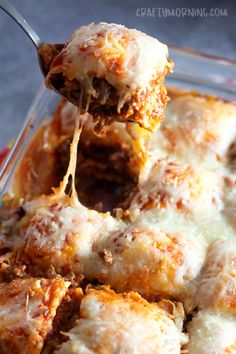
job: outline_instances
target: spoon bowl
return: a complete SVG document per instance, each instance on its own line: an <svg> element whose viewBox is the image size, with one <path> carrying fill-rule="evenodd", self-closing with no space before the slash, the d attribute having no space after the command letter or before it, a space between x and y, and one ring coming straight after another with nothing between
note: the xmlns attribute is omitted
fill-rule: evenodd
<svg viewBox="0 0 236 354"><path fill-rule="evenodd" d="M64 44L47 44L43 43L37 48L39 64L42 72L45 77L46 77L47 73L49 72L50 66L54 58L60 53L64 46Z"/></svg>

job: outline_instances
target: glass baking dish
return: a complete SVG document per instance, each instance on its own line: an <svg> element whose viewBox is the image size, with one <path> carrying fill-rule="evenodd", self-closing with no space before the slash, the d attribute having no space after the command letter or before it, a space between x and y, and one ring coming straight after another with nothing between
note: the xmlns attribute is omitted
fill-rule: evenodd
<svg viewBox="0 0 236 354"><path fill-rule="evenodd" d="M210 56L189 50L170 46L170 57L174 60L175 64L174 73L168 76L166 83L168 86L190 90L196 90L202 93L216 96L228 100L236 102L236 62L226 60L226 59ZM59 95L48 91L43 85L37 94L29 110L27 117L19 135L0 172L0 199L7 193L11 194L14 177L16 171L27 147L30 143L34 135L41 125L48 123L54 113L60 99Z"/></svg>

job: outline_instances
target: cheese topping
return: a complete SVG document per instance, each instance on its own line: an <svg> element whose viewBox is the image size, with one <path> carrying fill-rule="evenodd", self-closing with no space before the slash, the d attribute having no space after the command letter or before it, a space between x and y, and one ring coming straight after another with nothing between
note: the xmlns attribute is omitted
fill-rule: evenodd
<svg viewBox="0 0 236 354"><path fill-rule="evenodd" d="M169 298L170 297L180 300L189 293L189 297L192 290L188 288L192 280L198 276L204 261L206 245L201 239L196 239L198 235L190 235L185 230L176 227L175 231L171 231L166 227L159 227L158 222L153 229L153 224L148 225L143 219L143 222L135 224L124 229L117 231L105 238L100 236L93 244L93 252L85 264L85 276L90 279L96 278L105 284L109 284L118 291L135 290L147 298L152 299L157 295Z"/></svg>
<svg viewBox="0 0 236 354"><path fill-rule="evenodd" d="M93 24L83 26L76 30L69 41L58 55L53 60L45 80L47 87L55 90L78 107L79 103L81 90L85 93L82 103L82 113L91 113L96 124L96 131L101 132L110 124L115 121L126 122L132 121L137 123L149 130L154 131L164 116L164 112L168 99L166 90L163 84L166 74L172 71L173 63L168 57L168 47L156 39L134 29L129 29L120 25L103 23Z"/></svg>
<svg viewBox="0 0 236 354"><path fill-rule="evenodd" d="M115 354L121 352L125 354L137 353L162 354L180 354L181 342L187 341L184 335L178 330L170 316L156 304L152 304L147 302L136 293L132 292L124 295L116 294L110 290L105 288L100 290L90 290L82 300L80 312L81 317L77 322L76 326L65 334L70 338L61 347L58 353L62 354L103 353Z"/></svg>
<svg viewBox="0 0 236 354"><path fill-rule="evenodd" d="M175 156L178 160L182 160L191 164L193 160L200 165L204 162L206 166L214 166L215 162L219 160L224 161L226 153L230 145L236 137L236 108L234 104L221 101L211 97L201 96L193 93L183 92L174 96L168 105L166 112L166 118L157 134L153 138L152 144L160 149L170 157Z"/></svg>
<svg viewBox="0 0 236 354"><path fill-rule="evenodd" d="M52 265L59 273L63 272L65 268L67 272L74 272L79 275L84 273L85 260L91 256L91 252L93 241L101 235L105 235L123 225L117 221L107 213L103 214L86 208L80 204L71 207L71 198L67 196L62 197L54 196L52 197L42 197L37 200L30 202L26 205L26 214L27 226L24 228L20 228L19 234L15 237L15 243L20 244L17 240L21 240L23 244L18 251L22 260L28 264L36 272L44 269L46 273Z"/></svg>
<svg viewBox="0 0 236 354"><path fill-rule="evenodd" d="M196 216L204 215L207 219L211 215L215 214L223 208L223 204L221 196L223 183L220 174L216 175L214 170L200 168L178 163L167 159L159 159L153 166L145 177L145 179L139 183L139 189L131 198L129 211L132 221L141 213L149 209L171 207L186 213L190 213Z"/></svg>
<svg viewBox="0 0 236 354"><path fill-rule="evenodd" d="M236 321L234 316L231 316L218 311L209 310L207 311L200 311L189 325L188 328L190 339L188 346L187 346L189 354L234 354L236 349Z"/></svg>
<svg viewBox="0 0 236 354"><path fill-rule="evenodd" d="M236 314L236 298L235 300L236 292L236 241L232 239L227 241L219 240L214 242L210 247L207 257L207 262L201 276L198 290L195 296L195 305L201 308L201 309L214 308L220 309L230 313Z"/></svg>
<svg viewBox="0 0 236 354"><path fill-rule="evenodd" d="M76 79L84 84L91 95L95 95L92 83L92 79L95 77L106 80L110 84L117 89L121 97L125 95L129 89L134 90L141 88L147 87L151 79L159 73L162 74L167 63L168 51L167 46L156 39L145 34L135 29L128 29L122 25L102 23L96 24L92 24L81 27L75 31L62 53L64 72L67 77L71 80ZM52 66L57 66L55 62Z"/></svg>
<svg viewBox="0 0 236 354"><path fill-rule="evenodd" d="M29 278L31 279L20 280L22 279L14 280L8 284L0 283L0 353L26 353L24 354L40 353L46 336L52 327L52 322L58 308L65 294L70 283L59 279L54 279L50 280Z"/></svg>

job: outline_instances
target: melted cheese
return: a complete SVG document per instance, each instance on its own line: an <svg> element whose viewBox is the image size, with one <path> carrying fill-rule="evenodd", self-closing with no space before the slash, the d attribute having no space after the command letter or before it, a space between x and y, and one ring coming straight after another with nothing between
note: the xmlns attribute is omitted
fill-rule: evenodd
<svg viewBox="0 0 236 354"><path fill-rule="evenodd" d="M52 321L70 283L59 279L45 280L47 279L36 279L33 278L24 280L14 280L8 284L0 284L0 352L3 354L13 353L30 354L35 354L40 353L46 336L52 327Z"/></svg>
<svg viewBox="0 0 236 354"><path fill-rule="evenodd" d="M75 181L77 162L77 153L78 145L84 121L83 122L83 117L86 121L87 116L85 113L83 116L80 114L82 105L83 95L83 88L80 93L79 106L78 104L77 112L75 112L75 125L72 142L70 146L70 153L69 164L65 175L59 187L53 189L55 195L59 197L59 198L64 197L66 193L66 189L69 183L69 179L71 176L70 205L76 207L76 206L80 207L81 203L79 202L77 192L75 186Z"/></svg>
<svg viewBox="0 0 236 354"><path fill-rule="evenodd" d="M98 136L94 131L96 124L93 120L90 114L80 115L83 122L83 127L80 139L84 145L94 143L103 146L109 149L112 144L117 146L118 142L122 146L127 146L127 150L129 150L129 154L132 155L132 160L135 165L133 168L141 181L142 178L141 174L146 174L147 169L146 165L149 160L149 156L147 156L147 150L150 137L150 132L140 127L139 124L114 122L106 128L106 133ZM62 135L69 136L73 136L74 128L76 119L77 109L74 105L67 101L64 103L60 113L60 120Z"/></svg>
<svg viewBox="0 0 236 354"><path fill-rule="evenodd" d="M216 241L211 245L206 258L206 265L201 277L199 286L195 296L195 305L202 309L216 308L226 312L232 313L236 315L236 240L232 239L233 240L221 241Z"/></svg>
<svg viewBox="0 0 236 354"><path fill-rule="evenodd" d="M85 276L90 279L97 278L102 282L110 285L119 291L135 290L147 298L153 298L157 295L167 297L173 297L178 300L186 296L191 296L191 291L190 284L198 275L204 262L206 246L205 242L193 232L190 234L180 227L176 227L170 231L169 227L159 226L157 222L154 229L153 223L148 224L143 221L132 225L111 234L107 238L99 237L93 244L93 252L90 258L86 261L85 270Z"/></svg>
<svg viewBox="0 0 236 354"><path fill-rule="evenodd" d="M44 197L28 203L25 208L26 212L25 221L22 223L27 223L25 227L20 227L18 235L16 236L15 243L18 239L23 241L23 246L20 251L20 259L28 264L36 270L45 269L46 272L52 266L59 272L74 272L77 274L83 274L84 270L84 260L90 257L93 240L101 235L105 235L122 224L115 220L109 213L103 214L86 208L79 203L75 206L71 206L71 199L65 195L63 198L56 196Z"/></svg>
<svg viewBox="0 0 236 354"><path fill-rule="evenodd" d="M236 175L231 175L231 173L226 176L226 186L224 190L224 208L222 211L223 216L224 216L229 223L236 229L236 217L235 219L236 213Z"/></svg>
<svg viewBox="0 0 236 354"><path fill-rule="evenodd" d="M194 161L199 164L205 162L206 166L213 165L213 167L217 160L224 160L227 150L235 137L236 125L236 108L234 104L228 103L212 98L186 93L176 97L170 102L166 111L166 120L164 121L160 130L153 138L153 149L156 147L163 150L163 155L174 156L191 164Z"/></svg>
<svg viewBox="0 0 236 354"><path fill-rule="evenodd" d="M80 205L78 198L78 197L75 186L75 178L77 162L77 153L78 145L82 129L82 122L80 114L81 104L82 99L83 95L83 89L80 94L80 101L77 112L75 121L75 125L72 142L70 146L70 156L68 168L63 180L60 184L60 186L56 189L54 189L54 193L60 197L64 196L66 192L66 188L69 182L69 178L71 177L71 191L70 202L72 206L75 206Z"/></svg>
<svg viewBox="0 0 236 354"><path fill-rule="evenodd" d="M235 317L211 310L206 311L200 311L194 319L189 323L188 327L189 339L190 337L189 343L187 347L189 354L234 354L236 349L236 321Z"/></svg>
<svg viewBox="0 0 236 354"><path fill-rule="evenodd" d="M161 228L166 230L166 232L171 233L175 232L176 230L180 230L191 238L197 240L197 242L204 241L208 245L209 245L216 240L229 240L235 238L235 231L220 213L215 215L214 218L210 217L205 219L204 215L196 219L193 215L183 213L179 211L168 208L163 208L159 210L154 208L150 210L145 213L141 213L136 222L141 223L145 223L149 228L153 227L153 225L157 225Z"/></svg>
<svg viewBox="0 0 236 354"><path fill-rule="evenodd" d="M168 51L167 46L156 39L134 29L128 29L120 25L103 23L86 25L76 30L63 51L63 74L71 80L76 79L84 84L86 91L92 95L96 94L92 85L92 81L94 77L104 79L112 86L116 88L121 97L125 97L128 88L134 90L147 87L151 79L159 73L163 73L165 67L167 63Z"/></svg>
<svg viewBox="0 0 236 354"><path fill-rule="evenodd" d="M198 216L204 215L207 218L215 214L223 208L222 195L222 178L220 174L216 175L214 170L193 167L185 164L181 164L167 159L159 159L150 169L146 177L139 184L139 190L134 195L131 201L129 211L132 221L141 213L154 208L158 209L170 206L178 210Z"/></svg>
<svg viewBox="0 0 236 354"><path fill-rule="evenodd" d="M206 244L194 224L186 223L186 219L181 219L177 212L174 216L170 209L165 217L164 213L150 219L149 212L134 224L130 225L116 219L107 214L102 214L81 206L71 207L69 197L59 198L55 196L43 197L25 204L26 216L19 222L18 229L13 241L18 246L15 251L18 255L18 260L28 265L29 269L35 273L40 272L46 272L53 267L58 272L64 274L73 273L77 275L83 274L91 280L98 279L102 282L109 284L119 291L134 290L149 298L153 298L157 295L173 296L177 299L181 299L185 296L190 298L193 290L191 284L198 275L204 262ZM169 222L172 214L172 223Z"/></svg>
<svg viewBox="0 0 236 354"><path fill-rule="evenodd" d="M163 84L166 74L172 70L174 64L168 58L168 47L156 39L134 29L129 29L120 25L103 23L93 24L83 26L76 30L69 41L51 63L49 71L45 79L46 86L60 93L70 101L77 106L81 89L85 93L81 112L88 112L92 114L96 125L96 131L101 132L113 121L127 122L132 121L137 123L149 130L154 131L164 116L164 112L168 99L166 90Z"/></svg>
<svg viewBox="0 0 236 354"><path fill-rule="evenodd" d="M80 354L107 353L111 354L120 353L129 354L133 353L162 354L180 354L181 342L187 340L177 328L169 315L163 310L155 304L148 303L137 294L132 292L124 295L116 294L112 291L108 289L101 290L90 290L86 295L82 301L80 311L80 318L77 322L76 326L65 334L70 338L61 347L58 353L63 354Z"/></svg>

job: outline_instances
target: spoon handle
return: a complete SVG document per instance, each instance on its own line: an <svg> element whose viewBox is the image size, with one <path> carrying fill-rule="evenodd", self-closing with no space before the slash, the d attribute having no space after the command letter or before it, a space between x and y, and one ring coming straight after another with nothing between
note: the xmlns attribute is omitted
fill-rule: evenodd
<svg viewBox="0 0 236 354"><path fill-rule="evenodd" d="M39 36L38 35L32 28L19 12L6 0L0 0L0 8L3 10L21 27L31 40L37 49L43 44L43 43Z"/></svg>

